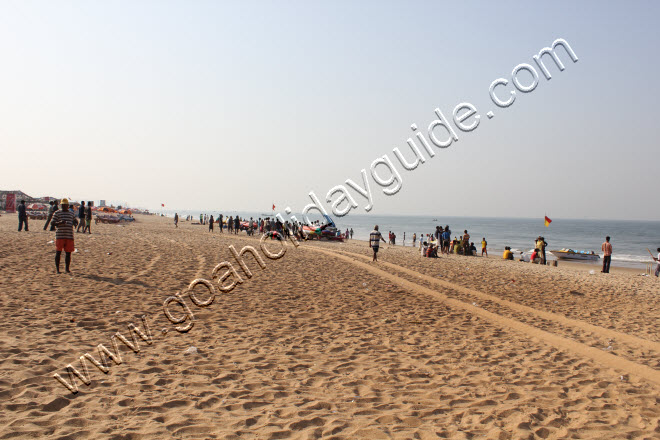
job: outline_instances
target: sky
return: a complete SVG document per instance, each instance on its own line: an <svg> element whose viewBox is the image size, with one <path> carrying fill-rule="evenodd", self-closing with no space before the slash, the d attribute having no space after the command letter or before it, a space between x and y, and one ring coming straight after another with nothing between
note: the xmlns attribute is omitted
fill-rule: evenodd
<svg viewBox="0 0 660 440"><path fill-rule="evenodd" d="M158 208L270 212L271 206L300 212L313 190L330 213L327 191L349 179L361 184L361 170L365 168L373 196L371 214L624 219L660 219L658 153L659 58L655 54L660 41L659 2L549 2L313 1L115 1L111 2L2 0L0 10L0 189L19 189L33 196L66 196L78 200L107 200L135 207ZM413 170L404 170L391 151L397 146L410 161L414 157L406 143L414 123L426 135L438 108L459 138L445 149L432 146L433 158L419 145L426 160ZM517 90L515 103L505 109L495 106L489 95L489 85L499 77L510 81L497 92L502 100L513 89L512 70L521 63L531 64L540 75L536 88L527 94ZM557 52L566 69L559 71L548 56L544 58L553 79L547 81L531 58L560 37L568 42L579 59L574 63L560 47ZM372 162L387 154L400 174L400 190L388 196L369 173ZM476 130L464 133L453 124L453 110L460 103L472 103L480 117ZM365 214L366 199L350 189L357 205L350 214ZM516 76L524 86L534 79L524 70ZM387 181L388 170L381 164L378 176Z"/></svg>

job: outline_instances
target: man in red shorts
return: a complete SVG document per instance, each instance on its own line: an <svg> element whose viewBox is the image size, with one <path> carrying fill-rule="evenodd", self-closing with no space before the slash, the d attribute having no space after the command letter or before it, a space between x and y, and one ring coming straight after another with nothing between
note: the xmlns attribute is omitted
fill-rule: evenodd
<svg viewBox="0 0 660 440"><path fill-rule="evenodd" d="M73 212L69 210L69 203L67 198L61 199L61 210L54 213L51 224L56 227L56 252L55 261L57 273L60 274L60 262L62 250L66 253L65 260L65 265L66 273L70 273L71 253L75 250L74 243L74 236L73 229L78 223Z"/></svg>

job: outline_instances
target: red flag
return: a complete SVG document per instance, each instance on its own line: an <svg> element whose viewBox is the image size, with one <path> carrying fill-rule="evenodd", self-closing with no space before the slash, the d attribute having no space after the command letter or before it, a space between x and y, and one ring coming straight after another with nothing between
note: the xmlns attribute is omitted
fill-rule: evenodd
<svg viewBox="0 0 660 440"><path fill-rule="evenodd" d="M552 221L551 219L546 216L545 217L545 226L548 227L549 227L549 226Z"/></svg>
<svg viewBox="0 0 660 440"><path fill-rule="evenodd" d="M160 205L163 207L166 205L162 204Z"/></svg>
<svg viewBox="0 0 660 440"><path fill-rule="evenodd" d="M273 212L275 210L275 206L273 203L272 208Z"/></svg>

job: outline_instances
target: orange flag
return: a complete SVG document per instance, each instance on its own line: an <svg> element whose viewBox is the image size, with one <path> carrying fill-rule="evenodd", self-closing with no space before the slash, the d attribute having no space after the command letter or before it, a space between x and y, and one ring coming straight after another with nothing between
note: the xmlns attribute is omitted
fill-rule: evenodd
<svg viewBox="0 0 660 440"><path fill-rule="evenodd" d="M545 217L545 227L549 227L551 222L552 222L552 220L546 216Z"/></svg>

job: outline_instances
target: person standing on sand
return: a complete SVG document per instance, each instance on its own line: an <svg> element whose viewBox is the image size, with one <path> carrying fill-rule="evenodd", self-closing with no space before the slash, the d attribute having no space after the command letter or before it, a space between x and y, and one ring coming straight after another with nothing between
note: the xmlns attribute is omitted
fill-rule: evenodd
<svg viewBox="0 0 660 440"><path fill-rule="evenodd" d="M234 220L234 234L238 234L238 233L240 230L240 217L238 216L236 216Z"/></svg>
<svg viewBox="0 0 660 440"><path fill-rule="evenodd" d="M541 264L545 265L546 263L546 254L545 250L547 245L544 238L545 237L539 236L536 241L535 244L535 248L539 250L540 254L539 255L541 259Z"/></svg>
<svg viewBox="0 0 660 440"><path fill-rule="evenodd" d="M442 235L444 251L448 256L450 253L451 232L448 225L446 225L444 231Z"/></svg>
<svg viewBox="0 0 660 440"><path fill-rule="evenodd" d="M353 234L354 232L352 228L350 230L350 238L353 239Z"/></svg>
<svg viewBox="0 0 660 440"><path fill-rule="evenodd" d="M209 219L209 232L213 232L214 226L214 218L212 214Z"/></svg>
<svg viewBox="0 0 660 440"><path fill-rule="evenodd" d="M80 229L82 226L84 231L85 217L85 201L81 201L81 203L78 209L78 216L79 222L75 232L80 233Z"/></svg>
<svg viewBox="0 0 660 440"><path fill-rule="evenodd" d="M178 217L178 213L175 213L174 220L175 228L178 228L178 223L179 219Z"/></svg>
<svg viewBox="0 0 660 440"><path fill-rule="evenodd" d="M220 233L223 233L223 214L219 214L219 229Z"/></svg>
<svg viewBox="0 0 660 440"><path fill-rule="evenodd" d="M381 240L385 243L385 241L378 229L379 229L378 225L374 225L374 229L370 234L369 245L373 251L373 260L371 261L377 262L377 255L379 248L379 244Z"/></svg>
<svg viewBox="0 0 660 440"><path fill-rule="evenodd" d="M25 202L25 200L21 200L19 205L17 209L18 213L18 218L19 222L18 229L19 233L23 228L23 224L25 227L25 231L28 232L28 220Z"/></svg>
<svg viewBox="0 0 660 440"><path fill-rule="evenodd" d="M541 237L541 249L540 247L542 258L542 262L544 265L547 264L546 254L546 250L548 243L546 242L544 237Z"/></svg>
<svg viewBox="0 0 660 440"><path fill-rule="evenodd" d="M88 201L87 206L85 222L85 226L83 229L83 234L84 234L86 230L89 234L91 234L91 230L92 210L92 201Z"/></svg>
<svg viewBox="0 0 660 440"><path fill-rule="evenodd" d="M58 211L58 202L56 201L52 201L50 202L51 206L49 209L48 217L43 229L43 230L47 230L50 223L51 223L54 213ZM51 226L50 230L53 231L55 227L51 225Z"/></svg>
<svg viewBox="0 0 660 440"><path fill-rule="evenodd" d="M660 276L660 248L657 248L658 255L656 259L656 257L653 257L654 261L656 261L657 264L655 272L655 276L658 277Z"/></svg>
<svg viewBox="0 0 660 440"><path fill-rule="evenodd" d="M467 230L464 230L464 234L462 238L462 244L463 248L462 249L465 256L470 255L470 249L469 251L470 243L470 236Z"/></svg>
<svg viewBox="0 0 660 440"><path fill-rule="evenodd" d="M57 274L60 274L60 262L62 250L66 253L65 260L65 267L66 273L70 273L71 253L75 251L74 242L73 227L77 225L78 223L73 212L68 209L68 199L64 198L61 202L62 209L54 213L52 220L52 224L56 227L56 249L55 262Z"/></svg>
<svg viewBox="0 0 660 440"><path fill-rule="evenodd" d="M601 248L604 254L603 260L603 264L602 273L609 273L612 251L612 246L610 242L610 236L606 236L606 241L602 244Z"/></svg>
<svg viewBox="0 0 660 440"><path fill-rule="evenodd" d="M415 247L416 243L416 233L413 233L412 242L412 246Z"/></svg>
<svg viewBox="0 0 660 440"><path fill-rule="evenodd" d="M485 252L486 256L487 257L488 257L487 248L487 242L485 238L485 237L482 238L481 247L482 245L481 255L483 258Z"/></svg>

